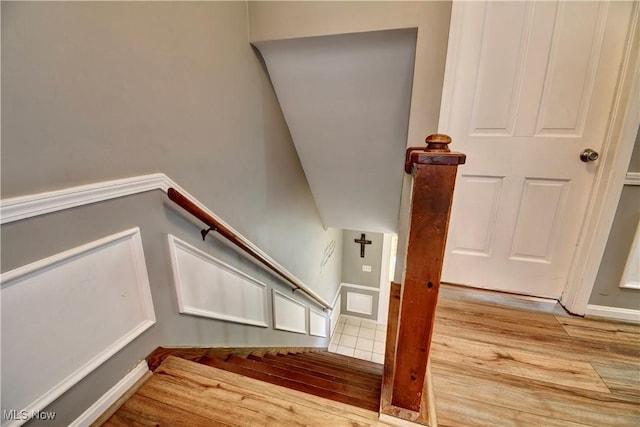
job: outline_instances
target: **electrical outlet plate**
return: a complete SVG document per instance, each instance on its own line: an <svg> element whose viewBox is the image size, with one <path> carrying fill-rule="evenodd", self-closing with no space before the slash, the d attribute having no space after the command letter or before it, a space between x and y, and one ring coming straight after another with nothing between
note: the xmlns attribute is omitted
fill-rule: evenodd
<svg viewBox="0 0 640 427"><path fill-rule="evenodd" d="M367 265L363 265L362 267L362 271L367 272L371 272L371 266Z"/></svg>

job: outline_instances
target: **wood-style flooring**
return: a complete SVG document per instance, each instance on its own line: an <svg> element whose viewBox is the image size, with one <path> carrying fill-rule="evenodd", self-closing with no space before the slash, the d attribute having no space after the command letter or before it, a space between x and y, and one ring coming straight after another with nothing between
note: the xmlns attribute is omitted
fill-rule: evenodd
<svg viewBox="0 0 640 427"><path fill-rule="evenodd" d="M640 326L584 319L565 314L559 306L540 300L444 286L440 295L431 354L431 363L439 427L476 426L592 426L605 427L640 426Z"/></svg>
<svg viewBox="0 0 640 427"><path fill-rule="evenodd" d="M431 355L431 370L436 399L438 425L442 427L561 426L640 427L640 326L570 317L556 305L544 301L443 286L438 305ZM195 426L348 426L387 425L378 421L376 413L259 381L232 373L171 357L166 360L143 386L104 424L111 426L148 426L152 425Z"/></svg>
<svg viewBox="0 0 640 427"><path fill-rule="evenodd" d="M376 412L341 403L243 376L235 373L170 356L164 360L151 377L104 425L113 427L166 426L206 427L213 426L328 426L344 427L367 426L389 426L378 421Z"/></svg>

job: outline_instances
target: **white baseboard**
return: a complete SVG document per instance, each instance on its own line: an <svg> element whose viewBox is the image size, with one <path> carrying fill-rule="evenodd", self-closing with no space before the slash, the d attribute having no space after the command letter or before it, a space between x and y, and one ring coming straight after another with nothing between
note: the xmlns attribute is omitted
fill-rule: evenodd
<svg viewBox="0 0 640 427"><path fill-rule="evenodd" d="M346 314L342 314L341 313L340 318L348 319L352 319L356 321L361 321L372 322L377 324L381 324L382 323L378 323L375 319L369 319L362 317L354 315Z"/></svg>
<svg viewBox="0 0 640 427"><path fill-rule="evenodd" d="M586 309L585 317L594 317L618 320L636 323L640 323L640 310L619 308L606 306L588 304Z"/></svg>
<svg viewBox="0 0 640 427"><path fill-rule="evenodd" d="M141 378L149 371L146 360L142 360L138 365L108 391L97 401L75 420L70 425L74 427L82 427L87 426L94 422Z"/></svg>
<svg viewBox="0 0 640 427"><path fill-rule="evenodd" d="M625 177L624 185L633 185L635 186L640 185L640 173L636 172L627 172L626 176Z"/></svg>

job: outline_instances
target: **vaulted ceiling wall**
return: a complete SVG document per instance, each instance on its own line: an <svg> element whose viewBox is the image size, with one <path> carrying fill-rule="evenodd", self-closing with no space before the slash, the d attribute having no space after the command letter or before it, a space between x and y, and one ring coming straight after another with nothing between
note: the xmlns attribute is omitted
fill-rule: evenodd
<svg viewBox="0 0 640 427"><path fill-rule="evenodd" d="M383 232L397 232L398 216L402 188L404 155L407 139L416 47L417 28L402 29L255 42L264 59L317 206L325 226Z"/></svg>

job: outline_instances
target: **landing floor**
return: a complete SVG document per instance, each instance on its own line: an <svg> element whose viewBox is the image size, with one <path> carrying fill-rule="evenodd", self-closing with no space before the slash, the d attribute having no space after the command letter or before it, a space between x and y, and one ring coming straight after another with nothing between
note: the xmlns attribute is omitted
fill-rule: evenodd
<svg viewBox="0 0 640 427"><path fill-rule="evenodd" d="M585 319L569 315L557 302L539 298L525 297L461 287L442 285L437 311L431 358L438 422L441 427L530 426L631 426L640 426L640 326ZM341 317L328 350L368 360L380 361L385 337L377 332L385 327L369 321ZM371 328L376 329L371 341Z"/></svg>
<svg viewBox="0 0 640 427"><path fill-rule="evenodd" d="M568 315L559 305L539 299L519 297L443 286L438 304L431 358L439 427L510 426L574 426L622 427L640 426L640 326L585 319Z"/></svg>

